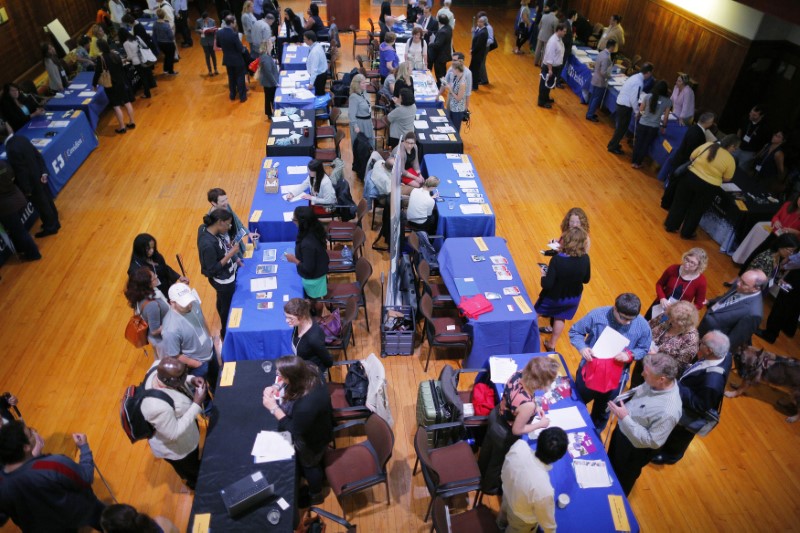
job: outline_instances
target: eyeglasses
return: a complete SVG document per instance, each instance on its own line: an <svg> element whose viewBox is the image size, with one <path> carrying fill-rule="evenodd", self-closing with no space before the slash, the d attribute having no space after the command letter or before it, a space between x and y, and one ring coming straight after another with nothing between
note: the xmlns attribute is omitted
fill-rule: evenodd
<svg viewBox="0 0 800 533"><path fill-rule="evenodd" d="M632 316L626 315L622 313L617 309L615 308L616 313L617 315L620 319L629 323L636 319L637 318L636 316Z"/></svg>

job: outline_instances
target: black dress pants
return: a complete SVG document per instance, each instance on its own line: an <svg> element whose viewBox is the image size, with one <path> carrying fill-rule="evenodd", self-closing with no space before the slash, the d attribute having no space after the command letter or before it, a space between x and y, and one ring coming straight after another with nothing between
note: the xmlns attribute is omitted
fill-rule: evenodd
<svg viewBox="0 0 800 533"><path fill-rule="evenodd" d="M165 459L173 468L178 475L184 480L188 488L194 490L197 482L200 466L199 448L196 448L183 458L175 460L169 459Z"/></svg>
<svg viewBox="0 0 800 533"><path fill-rule="evenodd" d="M42 229L46 231L57 231L61 226L59 221L58 212L54 203L52 195L49 188L46 184L38 184L33 187L33 191L28 200L32 203L39 213L42 223Z"/></svg>
<svg viewBox="0 0 800 533"><path fill-rule="evenodd" d="M657 451L650 448L636 448L621 431L618 426L613 432L608 452L610 462L626 496L629 495L642 470L650 461Z"/></svg>
<svg viewBox="0 0 800 533"><path fill-rule="evenodd" d="M690 171L682 180L677 191L665 223L667 231L673 232L681 228L680 234L684 238L691 238L695 233L703 214L711 205L720 188L701 179Z"/></svg>
<svg viewBox="0 0 800 533"><path fill-rule="evenodd" d="M627 106L617 104L616 109L616 124L614 133L607 146L609 150L622 148L620 143L627 131L632 117L633 109Z"/></svg>

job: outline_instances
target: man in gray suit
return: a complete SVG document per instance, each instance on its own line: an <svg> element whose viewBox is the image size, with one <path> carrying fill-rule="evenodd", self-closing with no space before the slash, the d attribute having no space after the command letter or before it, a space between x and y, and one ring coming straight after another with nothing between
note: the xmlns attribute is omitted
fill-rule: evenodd
<svg viewBox="0 0 800 533"><path fill-rule="evenodd" d="M247 98L245 83L245 70L247 67L243 58L244 49L238 34L235 17L229 14L224 20L226 26L216 32L216 41L223 54L223 64L227 69L230 100L234 101L238 92L241 103L246 102Z"/></svg>
<svg viewBox="0 0 800 533"><path fill-rule="evenodd" d="M740 278L736 285L722 297L709 301L708 310L697 328L701 336L712 330L719 330L730 338L730 349L734 354L738 347L748 344L752 336L760 325L763 315L762 290L767 282L767 278L762 270L748 270Z"/></svg>

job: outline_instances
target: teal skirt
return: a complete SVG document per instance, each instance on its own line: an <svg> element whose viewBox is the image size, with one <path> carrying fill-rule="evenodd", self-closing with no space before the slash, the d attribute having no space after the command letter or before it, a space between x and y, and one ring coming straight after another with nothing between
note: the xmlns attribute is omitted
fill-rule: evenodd
<svg viewBox="0 0 800 533"><path fill-rule="evenodd" d="M327 276L322 276L314 279L301 278L304 290L307 296L311 298L319 298L324 297L327 293Z"/></svg>

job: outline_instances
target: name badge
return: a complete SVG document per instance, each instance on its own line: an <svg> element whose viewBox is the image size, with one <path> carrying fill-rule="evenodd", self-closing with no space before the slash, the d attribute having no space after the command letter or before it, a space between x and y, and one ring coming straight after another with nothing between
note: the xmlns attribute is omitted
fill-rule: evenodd
<svg viewBox="0 0 800 533"><path fill-rule="evenodd" d="M742 140L747 143L749 143L751 139L752 138L748 135L744 135Z"/></svg>
<svg viewBox="0 0 800 533"><path fill-rule="evenodd" d="M760 165L756 165L755 168L756 172L760 172L762 168L762 165L758 164Z"/></svg>

